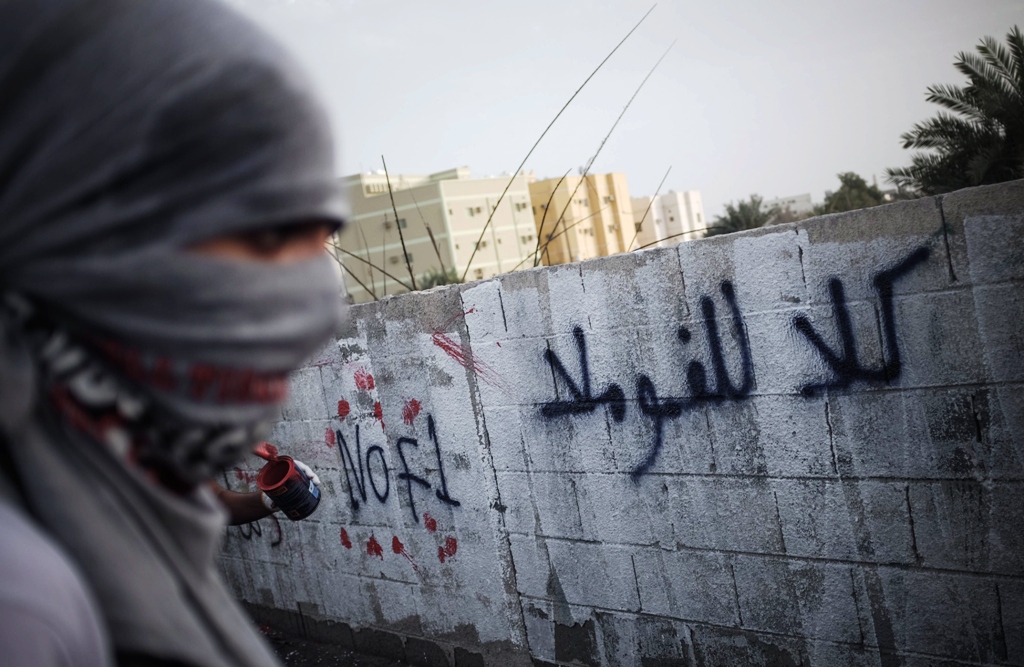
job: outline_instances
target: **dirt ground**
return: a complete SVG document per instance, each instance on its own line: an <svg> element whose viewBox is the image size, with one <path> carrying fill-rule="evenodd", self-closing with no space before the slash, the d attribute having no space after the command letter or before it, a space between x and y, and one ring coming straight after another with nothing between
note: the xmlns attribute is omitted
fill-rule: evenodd
<svg viewBox="0 0 1024 667"><path fill-rule="evenodd" d="M275 632L264 626L262 630L284 664L288 667L409 667L409 663L355 653L339 646L317 643L285 636Z"/></svg>

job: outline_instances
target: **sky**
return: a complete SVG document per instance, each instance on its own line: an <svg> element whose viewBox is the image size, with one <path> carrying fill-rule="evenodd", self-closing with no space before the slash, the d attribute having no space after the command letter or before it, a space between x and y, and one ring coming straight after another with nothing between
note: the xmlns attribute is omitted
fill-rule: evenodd
<svg viewBox="0 0 1024 667"><path fill-rule="evenodd" d="M594 162L592 172L625 172L632 196L653 195L668 168L672 168L661 191L700 190L708 217L721 214L725 204L757 193L768 199L806 193L819 203L827 190L838 189L838 172L854 171L886 188L884 169L910 163L899 136L939 109L925 101L927 85L966 81L952 66L957 52L971 51L984 35L1003 40L1013 25L1024 26L1024 0L862 0L854 4L811 0L720 0L702 3L660 0L646 19L606 63L560 117L524 165L541 179L578 171L592 157L629 100L666 49L672 48L639 92ZM330 113L339 145L338 175L380 169L382 154L391 173L430 173L468 165L475 177L511 173L574 91L654 4L648 1L521 0L515 3L473 0L228 0L285 43L309 72Z"/></svg>

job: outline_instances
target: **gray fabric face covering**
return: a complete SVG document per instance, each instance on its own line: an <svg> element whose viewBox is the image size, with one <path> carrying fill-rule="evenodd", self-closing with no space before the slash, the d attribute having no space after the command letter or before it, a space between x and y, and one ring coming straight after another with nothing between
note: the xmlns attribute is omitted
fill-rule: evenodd
<svg viewBox="0 0 1024 667"><path fill-rule="evenodd" d="M202 484L186 494L169 492L119 456L117 449L55 405L54 396L71 396L75 411L103 395L122 406L141 396L162 426L158 438L127 430L167 454L151 458L189 484L241 454L193 434L254 433L271 419L283 398L281 379L328 339L340 320L339 284L327 257L281 265L258 264L193 254L190 245L222 235L311 222L340 224L345 212L335 179L329 127L306 82L276 45L253 26L213 0L21 0L0 4L0 290L15 306L0 317L0 426L35 517L79 565L99 601L116 649L201 665L270 665L276 662L233 601L214 568L225 516Z"/></svg>

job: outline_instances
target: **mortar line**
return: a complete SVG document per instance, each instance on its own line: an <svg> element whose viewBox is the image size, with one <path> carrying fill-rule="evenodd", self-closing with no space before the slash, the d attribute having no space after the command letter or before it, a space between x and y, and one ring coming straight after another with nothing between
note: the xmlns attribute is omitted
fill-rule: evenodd
<svg viewBox="0 0 1024 667"><path fill-rule="evenodd" d="M790 561L798 563L815 563L856 566L886 568L904 571L923 572L977 579L1019 582L1024 581L1024 574L1013 574L960 570L930 566L884 561L865 561L774 552L759 552L742 550L687 546L678 546L674 548L661 547L657 542L645 544L633 543L618 543L605 540L572 538L561 536L510 531L510 535L535 538L555 542L565 542L584 545L624 547L640 547L672 553L681 552L699 554L710 554L726 556L739 556Z"/></svg>
<svg viewBox="0 0 1024 667"><path fill-rule="evenodd" d="M643 610L642 598L641 596L638 577L635 561L635 556L632 554L630 554L631 561L634 578L634 582L637 595L638 613L641 613Z"/></svg>
<svg viewBox="0 0 1024 667"><path fill-rule="evenodd" d="M940 220L949 276L952 282L959 282L954 269L951 253L949 239L949 232L943 205L944 197L940 195L936 197L937 208L939 209Z"/></svg>
<svg viewBox="0 0 1024 667"><path fill-rule="evenodd" d="M909 484L904 486L906 506L908 513L909 526L912 540L912 552L914 555L915 563L920 566L923 561L918 549L916 534L915 523L913 516L909 490Z"/></svg>
<svg viewBox="0 0 1024 667"><path fill-rule="evenodd" d="M848 570L851 581L851 593L855 606L855 611L857 615L858 628L861 639L860 644L865 647L866 643L866 635L861 616L861 612L857 592L857 584L853 567Z"/></svg>
<svg viewBox="0 0 1024 667"><path fill-rule="evenodd" d="M779 534L780 544L781 550L784 554L788 553L786 546L781 517L777 492L773 491L775 505L777 525Z"/></svg>
<svg viewBox="0 0 1024 667"><path fill-rule="evenodd" d="M835 446L833 426L831 421L829 397L827 393L824 399L825 409L825 416L831 454L833 471L837 478L842 478L838 469L838 460Z"/></svg>
<svg viewBox="0 0 1024 667"><path fill-rule="evenodd" d="M501 286L499 282L498 291L499 303L503 319L503 324L506 335L508 332L508 328L506 314L504 307Z"/></svg>
<svg viewBox="0 0 1024 667"><path fill-rule="evenodd" d="M736 473L708 474L710 473L652 471L645 473L644 477L657 478L675 477L688 478L700 478L708 480L760 480L830 482L835 483L842 481L907 483L964 482L979 481L975 476L946 477L921 477L870 475L833 477L824 475L772 475ZM524 474L528 472L539 475L551 475L574 474L592 476L630 476L629 470L613 471L592 471L577 469L532 469L528 470L513 470L503 471L503 474ZM989 476L980 481L1011 485L1024 484L1024 478L993 477Z"/></svg>
<svg viewBox="0 0 1024 667"><path fill-rule="evenodd" d="M1008 660L1008 648L1004 623L1002 602L999 582L995 582L997 610L999 620L1000 638L1002 642L1002 655L999 657L1003 660Z"/></svg>
<svg viewBox="0 0 1024 667"><path fill-rule="evenodd" d="M738 587L735 574L734 563L730 560L728 564L733 586L734 600L736 608L738 625L741 629L744 625L742 614L742 610L738 594Z"/></svg>
<svg viewBox="0 0 1024 667"><path fill-rule="evenodd" d="M511 545L511 538L505 518L505 512L495 512L497 516L492 525L503 548L498 550L499 571L505 595L505 607L514 607L507 610L511 642L528 649L529 644L524 611L518 583L518 577ZM493 485L493 493L499 506L505 505L501 500L501 492L491 446L478 384L476 376L467 369L467 382L469 386L471 407L477 427L478 442L485 456L483 464L490 473L490 481ZM465 323L466 304L463 299L463 295L460 290L458 295L462 320L462 325L468 345L472 350L472 342L469 330ZM501 566L507 563L507 574ZM506 576L511 578L511 582L506 581Z"/></svg>

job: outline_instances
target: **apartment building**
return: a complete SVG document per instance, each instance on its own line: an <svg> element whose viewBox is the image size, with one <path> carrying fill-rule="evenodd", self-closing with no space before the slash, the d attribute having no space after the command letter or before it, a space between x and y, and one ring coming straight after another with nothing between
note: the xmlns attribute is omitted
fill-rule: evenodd
<svg viewBox="0 0 1024 667"><path fill-rule="evenodd" d="M364 302L390 294L405 292L411 283L406 257L420 288L443 271L452 272L461 277L473 255L467 280L477 280L533 264L525 259L534 252L536 241L529 189L525 173L515 177L483 238L479 238L487 219L512 177L472 178L469 168L462 167L428 175L390 174L391 187L398 216L394 214L386 176L383 172L356 174L343 179L352 213L348 224L337 237L338 257L346 269L345 281L350 295L355 302Z"/></svg>
<svg viewBox="0 0 1024 667"><path fill-rule="evenodd" d="M695 190L680 192L670 191L655 198L646 196L631 199L637 237L630 249L659 246L666 247L684 241L702 237L708 224L704 212L700 192Z"/></svg>
<svg viewBox="0 0 1024 667"><path fill-rule="evenodd" d="M568 176L564 179L552 178L529 183L529 190L533 205L532 210L538 235L541 239L541 263L550 265L574 262L625 251L634 234L633 211L625 175L621 173L610 173L582 176Z"/></svg>
<svg viewBox="0 0 1024 667"><path fill-rule="evenodd" d="M770 210L774 208L781 210L789 209L790 213L799 218L803 218L812 216L814 211L814 206L809 192L804 194L785 197L762 201L762 210Z"/></svg>

